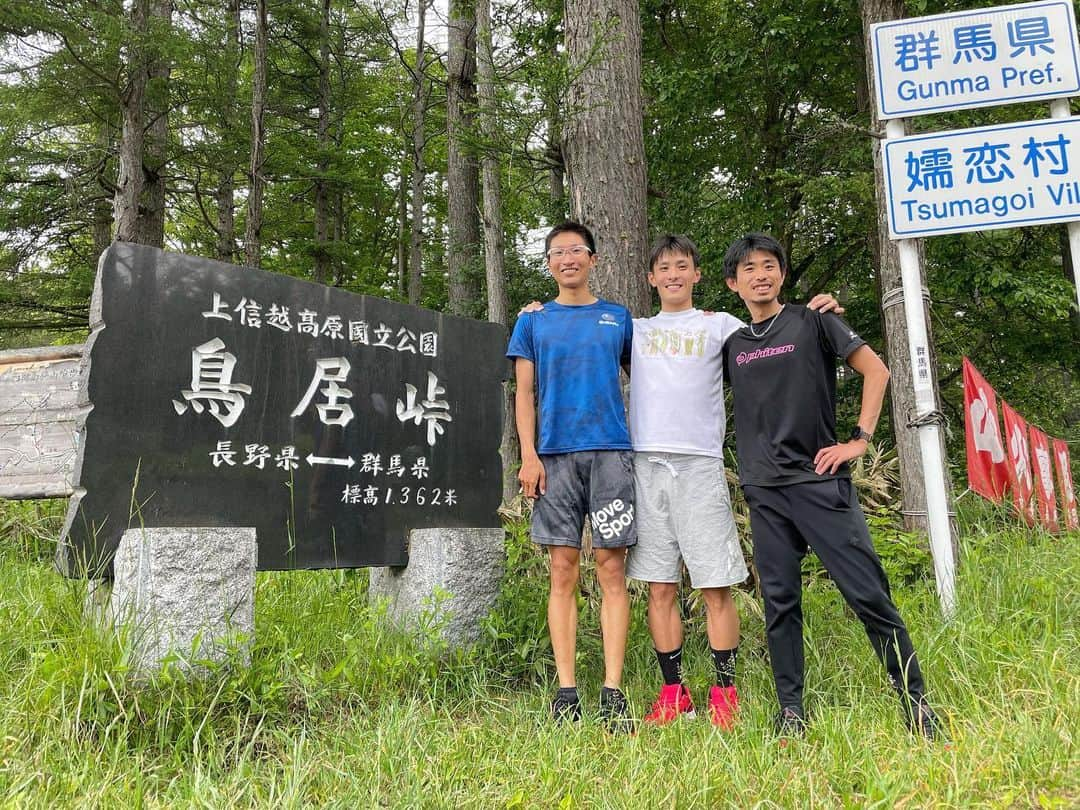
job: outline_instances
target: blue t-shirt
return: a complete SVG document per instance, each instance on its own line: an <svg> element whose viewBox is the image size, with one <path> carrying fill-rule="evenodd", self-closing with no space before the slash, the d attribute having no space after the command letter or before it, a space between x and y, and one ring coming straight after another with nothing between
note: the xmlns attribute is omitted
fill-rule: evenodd
<svg viewBox="0 0 1080 810"><path fill-rule="evenodd" d="M539 429L538 454L556 454L588 450L631 449L620 385L620 366L629 363L633 337L633 323L629 311L623 306L602 300L589 305L568 306L549 301L541 311L522 314L515 324L507 352L507 357L527 359L535 364L539 406L538 423Z"/></svg>

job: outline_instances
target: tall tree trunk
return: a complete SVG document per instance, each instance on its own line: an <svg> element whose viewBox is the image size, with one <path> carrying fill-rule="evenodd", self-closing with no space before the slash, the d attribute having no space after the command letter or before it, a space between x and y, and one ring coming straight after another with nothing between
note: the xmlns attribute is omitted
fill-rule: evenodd
<svg viewBox="0 0 1080 810"><path fill-rule="evenodd" d="M485 148L482 159L482 190L484 237L485 275L487 290L487 316L489 321L509 326L507 293L505 284L504 247L500 170L498 154L494 149ZM490 14L490 0L476 0L478 101L479 130L488 138L493 138L498 130L495 115L495 79ZM503 501L508 501L515 496L518 487L516 478L512 473L513 466L520 454L513 411L513 388L508 381L504 386L504 408L503 433L500 447L503 469Z"/></svg>
<svg viewBox="0 0 1080 810"><path fill-rule="evenodd" d="M217 220L216 224L215 257L221 261L232 262L235 257L235 174L237 166L232 157L233 153L230 149L226 160L223 149L222 164L219 169L215 200ZM223 143L229 142L228 133L235 123L237 87L242 39L240 19L240 0L229 0L227 14L225 43L228 74L223 78L222 87L223 97L221 103L223 112L220 123Z"/></svg>
<svg viewBox="0 0 1080 810"><path fill-rule="evenodd" d="M114 217L116 224L116 237L118 241L137 242L139 238L139 206L143 188L143 159L145 136L145 102L147 78L146 39L148 30L149 0L134 0L129 13L132 40L127 43L126 65L127 80L121 94L120 103L122 120L117 188L114 197Z"/></svg>
<svg viewBox="0 0 1080 810"><path fill-rule="evenodd" d="M171 30L173 7L172 0L150 0L151 31L154 41L151 58L148 65L148 79L146 102L146 114L148 121L143 159L144 184L139 221L140 243L162 248L164 244L166 177L169 160L169 136L168 117L170 106L170 81L171 67L166 40Z"/></svg>
<svg viewBox="0 0 1080 810"><path fill-rule="evenodd" d="M647 250L646 173L642 124L640 4L629 0L575 0L565 4L565 36L570 65L569 113L564 124L564 152L569 187L571 216L592 229L597 240L598 264L593 277L595 294L625 303L636 317L647 314L650 304L646 277Z"/></svg>
<svg viewBox="0 0 1080 810"><path fill-rule="evenodd" d="M482 160L482 184L485 272L487 291L487 320L509 326L504 263L504 240L499 159L496 150L485 147ZM495 114L495 79L490 14L490 0L476 0L475 10L476 14L478 55L477 63L479 116L479 130L488 138L494 138L498 128Z"/></svg>
<svg viewBox="0 0 1080 810"><path fill-rule="evenodd" d="M890 393L892 423L900 465L901 494L905 528L910 531L928 532L925 482L917 428L908 426L916 414L914 383L904 306L911 304L903 300L899 252L895 243L889 239L881 142L875 142L873 150L877 204L877 231L874 248L878 264L882 298L882 315L887 346L886 359L892 375ZM871 120L871 131L884 137L884 126L876 114L874 78L869 36L871 24L903 17L904 0L860 0ZM915 304L923 306L931 355L930 370L937 408L940 404L936 353L933 349L929 302L925 298ZM946 458L943 432L941 430L942 458ZM946 473L947 495L951 501L950 481ZM926 281L923 271L920 285L925 289ZM920 266L924 267L920 242Z"/></svg>
<svg viewBox="0 0 1080 810"><path fill-rule="evenodd" d="M345 193L338 182L333 201L333 223L331 237L332 244L341 245L349 231L349 224L347 216ZM331 264L334 270L333 277L333 285L339 287L345 284L348 267L340 258L331 257ZM335 145L343 144L343 139L339 133L335 138Z"/></svg>
<svg viewBox="0 0 1080 810"><path fill-rule="evenodd" d="M408 195L409 183L403 168L398 188L397 199L398 203L396 251L397 289L399 295L404 296L406 291L406 284L408 276L409 227L408 204Z"/></svg>
<svg viewBox="0 0 1080 810"><path fill-rule="evenodd" d="M1057 226L1065 279L1073 286L1071 302L1076 302L1076 287L1080 285L1080 274L1076 271L1080 262L1080 257L1072 254L1067 224L1061 224ZM1063 408L1063 423L1068 427L1073 425L1080 424L1080 402L1075 401L1070 404L1065 404ZM1080 309L1070 308L1070 325L1073 343L1074 347L1080 347ZM1063 376L1064 387L1067 391L1076 372L1075 364L1071 368L1067 361Z"/></svg>
<svg viewBox="0 0 1080 810"><path fill-rule="evenodd" d="M1080 285L1080 274L1076 270L1080 257L1072 255L1070 244L1068 224L1061 224L1057 226L1062 262L1064 278L1073 286L1072 301L1076 301L1076 287ZM1070 320L1073 339L1080 346L1080 309L1070 309Z"/></svg>
<svg viewBox="0 0 1080 810"><path fill-rule="evenodd" d="M479 184L479 168L475 152L470 143L474 135L476 96L476 0L449 0L447 80L448 224L447 268L448 274L448 313L461 316L476 314L476 304L479 298L478 270L480 249Z"/></svg>
<svg viewBox="0 0 1080 810"><path fill-rule="evenodd" d="M215 193L215 205L217 214L215 248L215 257L219 260L225 262L233 262L235 258L235 201L234 197L235 185L233 173L226 168L222 168L219 173L218 184Z"/></svg>
<svg viewBox="0 0 1080 810"><path fill-rule="evenodd" d="M95 260L108 248L112 240L113 210L105 191L113 186L113 182L109 175L109 158L114 148L114 124L104 116L98 126L97 146L101 157L97 173L97 186L93 204L93 223L92 230Z"/></svg>
<svg viewBox="0 0 1080 810"><path fill-rule="evenodd" d="M427 101L425 26L426 12L429 0L419 0L418 9L416 51L416 61L413 73L414 83L413 127L412 138L411 218L409 275L407 291L409 303L415 305L420 303L422 292L422 257L424 189L425 176L424 153L426 142L424 123Z"/></svg>
<svg viewBox="0 0 1080 810"><path fill-rule="evenodd" d="M546 104L546 108L548 131L548 137L545 153L548 162L549 198L553 219L561 219L565 214L565 179L564 172L565 166L562 148L562 127L557 99L549 97Z"/></svg>
<svg viewBox="0 0 1080 810"><path fill-rule="evenodd" d="M258 268L261 264L261 236L263 216L263 197L265 186L263 171L265 157L265 137L264 124L267 95L267 67L268 33L266 0L256 0L256 8L253 65L251 154L249 167L250 187L247 202L245 238L245 265Z"/></svg>
<svg viewBox="0 0 1080 810"><path fill-rule="evenodd" d="M329 131L330 109L330 59L329 22L330 0L322 0L319 30L318 120L317 127L317 157L314 187L314 237L315 241L313 279L317 284L325 284L329 274L330 213L329 158L331 148Z"/></svg>

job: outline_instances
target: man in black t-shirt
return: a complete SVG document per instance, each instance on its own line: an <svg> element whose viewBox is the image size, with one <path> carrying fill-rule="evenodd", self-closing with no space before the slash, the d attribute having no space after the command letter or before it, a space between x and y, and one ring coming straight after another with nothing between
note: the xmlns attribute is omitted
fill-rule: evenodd
<svg viewBox="0 0 1080 810"><path fill-rule="evenodd" d="M890 595L890 589L850 479L848 463L863 454L879 417L889 372L873 350L838 316L778 301L788 264L783 249L771 236L750 233L730 246L724 260L725 281L746 303L753 323L733 334L724 346L724 371L733 394L739 476L750 510L755 562L764 599L768 647L780 708L776 725L781 734L801 733L806 725L803 703L804 660L803 655L800 562L808 547L813 549L864 627L904 704L905 716L914 731L932 739L940 734L938 722L926 700L924 683L911 639ZM864 378L860 414L849 441L837 442L835 423L836 358L841 358Z"/></svg>

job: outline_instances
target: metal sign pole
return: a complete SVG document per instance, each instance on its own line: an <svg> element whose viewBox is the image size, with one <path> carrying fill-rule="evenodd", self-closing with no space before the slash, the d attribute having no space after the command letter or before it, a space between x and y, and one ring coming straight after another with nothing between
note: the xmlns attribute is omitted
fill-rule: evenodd
<svg viewBox="0 0 1080 810"><path fill-rule="evenodd" d="M1080 118L1072 117L1065 97L1080 94L1080 46L1072 0L1043 0L911 19L890 20L870 25L870 41L878 119L886 120L886 142L882 144L890 238L897 240L914 385L916 420L925 480L929 530L939 597L946 617L955 609L954 566L935 393L930 374L930 356L923 306L917 237L1067 221L1070 249L1075 264L1080 258L1080 190L1067 167L1066 145L1079 142ZM1052 117L1065 123L1029 122L905 137L902 117L1037 100L1052 100ZM1010 149L1024 153L1028 177L1019 180L1007 165ZM957 174L953 157L964 160L967 173ZM1063 179L1040 176L1040 161L1052 164L1041 168L1045 175L1069 175ZM906 149L906 155L889 155Z"/></svg>
<svg viewBox="0 0 1080 810"><path fill-rule="evenodd" d="M1080 307L1080 221L1067 222L1067 230L1072 261L1078 310ZM1051 117L1055 119L1071 118L1070 104L1069 99L1055 99L1050 104Z"/></svg>
<svg viewBox="0 0 1080 810"><path fill-rule="evenodd" d="M955 568L944 473L944 459L942 455L938 423L932 419L937 404L929 372L930 357L926 324L924 316L918 251L914 239L897 240L902 280L903 299L916 404L916 419L926 494L927 516L937 589L943 615L950 618L955 609ZM886 122L886 138L897 138L905 136L903 119L891 119Z"/></svg>

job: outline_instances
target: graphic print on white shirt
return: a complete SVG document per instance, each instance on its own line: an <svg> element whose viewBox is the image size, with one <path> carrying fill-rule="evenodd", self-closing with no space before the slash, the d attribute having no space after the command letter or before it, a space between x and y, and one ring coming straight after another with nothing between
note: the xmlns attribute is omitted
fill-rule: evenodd
<svg viewBox="0 0 1080 810"><path fill-rule="evenodd" d="M673 313L662 312L650 318L634 319L634 328L630 394L630 432L635 451L667 452L721 457L725 425L722 371L722 347L728 337L745 324L727 313L705 314L697 308Z"/></svg>

